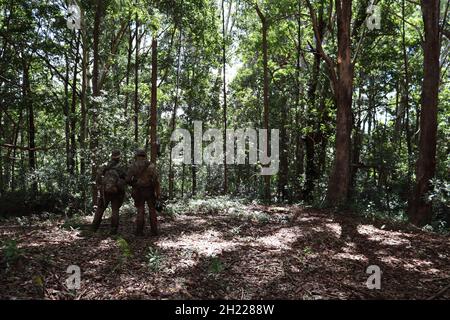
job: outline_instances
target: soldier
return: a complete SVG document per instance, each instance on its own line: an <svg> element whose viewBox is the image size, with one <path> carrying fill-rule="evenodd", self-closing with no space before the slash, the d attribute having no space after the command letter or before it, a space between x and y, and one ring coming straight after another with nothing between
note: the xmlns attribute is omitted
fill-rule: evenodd
<svg viewBox="0 0 450 320"><path fill-rule="evenodd" d="M111 234L117 234L119 223L119 210L124 201L126 184L125 182L126 174L125 169L121 167L120 160L121 155L119 151L112 151L111 160L106 166L100 168L97 175L96 181L100 195L96 212L92 226L94 232L96 232L100 226L103 214L111 201L112 208Z"/></svg>
<svg viewBox="0 0 450 320"><path fill-rule="evenodd" d="M137 226L135 235L142 236L145 222L145 204L147 204L149 210L151 230L152 235L158 235L157 224L157 219L155 207L157 201L160 197L160 183L158 173L155 165L148 160L144 150L137 150L135 154L135 160L129 168L126 179L127 183L133 187L132 196L135 202L135 205L137 209L137 217L136 222Z"/></svg>

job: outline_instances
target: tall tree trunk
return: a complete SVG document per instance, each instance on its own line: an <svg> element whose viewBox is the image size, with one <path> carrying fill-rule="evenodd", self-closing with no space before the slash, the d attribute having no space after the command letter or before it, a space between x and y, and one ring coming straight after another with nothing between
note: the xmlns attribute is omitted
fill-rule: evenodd
<svg viewBox="0 0 450 320"><path fill-rule="evenodd" d="M132 24L130 21L129 26L129 35L127 53L126 77L126 84L127 88L128 88L130 81L130 76L131 62L133 50L133 40L135 36L135 35L132 30ZM128 119L128 113L129 95L128 90L125 95L124 111L124 115L126 120L126 122L127 128L129 124Z"/></svg>
<svg viewBox="0 0 450 320"><path fill-rule="evenodd" d="M440 52L439 19L440 15L439 0L422 0L421 3L425 33L425 43L423 44L424 54L424 64L423 62L424 73L421 100L420 134L419 143L419 156L416 166L416 186L409 203L409 210L408 210L410 221L418 226L422 226L431 222L432 216L432 208L431 203L426 200L426 195L431 189L430 180L434 177L436 168L437 115L438 97L439 89L440 73L439 56Z"/></svg>
<svg viewBox="0 0 450 320"><path fill-rule="evenodd" d="M34 112L33 99L31 98L31 94L30 75L29 71L30 67L29 62L24 59L23 64L23 99L24 103L27 108L28 112L28 144L29 170L31 175L33 176L32 180L31 189L34 196L37 193L38 189L36 177L34 177L35 172L36 168L36 154L35 135Z"/></svg>
<svg viewBox="0 0 450 320"><path fill-rule="evenodd" d="M16 127L14 128L13 132L12 145L17 146L19 135L21 131L20 129L23 117L23 110L24 110L26 106L24 106L20 108L19 116ZM14 148L12 153L11 174L10 172L11 178L11 191L15 191L15 172L16 154L17 148Z"/></svg>
<svg viewBox="0 0 450 320"><path fill-rule="evenodd" d="M140 46L139 27L139 23L137 15L136 17L136 40L135 63L135 77L134 82L135 80L134 102L134 139L136 144L138 144L139 132L139 126L138 128L139 122L139 86L139 54Z"/></svg>
<svg viewBox="0 0 450 320"><path fill-rule="evenodd" d="M69 98L70 100L69 91L70 67L69 55L68 52L65 52L65 70L64 93L64 113L65 135L65 151L66 165L66 169L70 174L70 119ZM72 48L73 43L73 39L69 43L69 48Z"/></svg>
<svg viewBox="0 0 450 320"><path fill-rule="evenodd" d="M92 115L90 145L90 149L92 160L91 177L91 181L95 181L95 177L97 173L99 163L98 154L99 134L98 119L98 102L96 101L100 95L100 82L99 84L100 60L99 47L101 28L101 24L104 12L104 0L96 0L96 9L94 21L93 38L93 63L92 86L92 93L95 101L93 102L94 106L92 113ZM92 195L93 205L96 206L98 197L98 190L96 184L92 183Z"/></svg>
<svg viewBox="0 0 450 320"><path fill-rule="evenodd" d="M302 137L302 130L300 130L300 126L303 126L303 115L304 111L301 105L301 101L302 87L300 80L301 76L301 61L302 39L301 1L302 0L298 0L298 7L297 30L297 40L298 46L297 50L296 73L296 95L295 100L296 104L295 125L295 133L296 173L294 177L294 182L296 198L298 199L301 192L300 176L304 174L304 145Z"/></svg>
<svg viewBox="0 0 450 320"><path fill-rule="evenodd" d="M336 97L337 107L336 142L336 147L334 165L329 182L326 202L330 205L346 205L348 200L351 181L351 171L350 167L351 155L352 105L353 71L353 67L351 59L351 36L350 31L352 12L352 0L336 0L336 7L338 30L337 82L334 87L334 92Z"/></svg>
<svg viewBox="0 0 450 320"><path fill-rule="evenodd" d="M152 72L151 103L151 110L150 114L151 126L150 136L151 146L151 162L156 164L157 156L157 147L158 149L157 142L157 71L158 64L157 47L157 40L155 35L152 41Z"/></svg>
<svg viewBox="0 0 450 320"><path fill-rule="evenodd" d="M268 63L268 43L267 39L268 31L268 22L266 16L263 14L258 5L256 5L256 10L259 17L261 21L262 27L262 40L263 62L263 71L264 75L263 82L264 116L264 129L268 130L266 145L267 151L268 153L270 149L270 145L269 143L270 139L269 126L269 86ZM264 188L264 199L270 203L271 198L270 191L270 176L265 175L264 178L265 185Z"/></svg>
<svg viewBox="0 0 450 320"><path fill-rule="evenodd" d="M222 0L222 34L223 38L222 49L223 78L223 122L224 126L223 137L223 142L224 164L224 180L223 191L225 195L228 191L228 181L227 162L226 141L227 119L227 93L226 70L226 43L227 37L226 39L225 18L225 0Z"/></svg>
<svg viewBox="0 0 450 320"><path fill-rule="evenodd" d="M84 24L81 31L82 51L82 66L81 64L82 72L81 94L80 101L80 114L81 114L79 134L80 160L80 172L82 177L84 177L86 173L86 148L87 126L87 97L88 75L88 63L89 59L88 52L88 45L86 37L86 28ZM84 188L82 190L82 196L84 204L84 207L86 207L86 192Z"/></svg>
<svg viewBox="0 0 450 320"><path fill-rule="evenodd" d="M308 117L308 124L309 130L306 136L305 142L306 152L306 179L305 183L304 196L306 200L311 200L314 189L317 176L315 153L316 137L317 135L314 129L317 119L312 117L313 111L316 107L316 93L319 74L320 68L320 55L315 55L313 67L313 72L308 92L309 107L310 111Z"/></svg>
<svg viewBox="0 0 450 320"><path fill-rule="evenodd" d="M4 172L3 155L2 148L0 148L0 198L3 194L4 188ZM0 110L0 144L2 144L4 139L3 121L3 110ZM3 104L3 99L2 100L1 98L0 103ZM2 86L2 82L0 82L0 87Z"/></svg>
<svg viewBox="0 0 450 320"><path fill-rule="evenodd" d="M73 74L72 97L70 116L70 149L69 166L69 170L70 174L74 175L76 167L76 114L77 92L77 83L78 67L79 59L80 39L80 35L78 33L76 43L76 52L74 68Z"/></svg>
<svg viewBox="0 0 450 320"><path fill-rule="evenodd" d="M314 111L318 105L316 101L317 91L317 87L319 79L321 58L319 52L319 48L322 44L323 38L325 31L324 6L320 6L319 11L317 24L318 36L315 37L316 46L312 74L309 84L308 93L308 108L309 110L307 120L309 129L305 141L306 157L305 184L303 193L305 200L312 201L312 195L315 188L315 183L317 179L318 175L317 171L315 146L316 146L318 134L315 129L317 118L313 117Z"/></svg>
<svg viewBox="0 0 450 320"><path fill-rule="evenodd" d="M87 98L88 76L88 63L89 59L88 50L88 44L86 38L86 34L83 26L82 33L82 45L83 49L82 64L82 81L81 86L80 109L80 116L81 114L80 123L79 135L80 163L80 173L83 180L85 179L86 173L86 163L87 149L86 145L87 129ZM83 204L84 211L86 214L87 204L87 193L85 188L83 186L81 193Z"/></svg>
<svg viewBox="0 0 450 320"><path fill-rule="evenodd" d="M355 189L356 183L356 179L358 171L358 166L360 162L360 155L362 147L364 129L364 125L361 125L363 121L362 110L362 106L363 100L362 102L363 82L363 75L361 71L360 76L360 80L361 84L358 90L358 98L356 102L356 106L357 111L356 120L354 124L354 139L352 156L351 175L350 192L351 190L352 194Z"/></svg>
<svg viewBox="0 0 450 320"><path fill-rule="evenodd" d="M179 98L180 76L181 56L182 38L182 34L181 23L180 23L178 51L177 54L177 60L176 83L176 89L173 109L171 123L171 135L175 131L176 127L176 120ZM171 148L170 147L169 174L169 199L173 199L174 195L174 174L172 154L173 142L170 142Z"/></svg>
<svg viewBox="0 0 450 320"><path fill-rule="evenodd" d="M288 158L288 150L289 146L288 137L288 133L286 128L288 111L286 105L288 104L282 99L280 119L280 128L281 126L280 135L280 163L278 183L278 193L282 200L287 200L289 196L288 191L289 163Z"/></svg>
<svg viewBox="0 0 450 320"><path fill-rule="evenodd" d="M408 187L411 183L412 169L412 141L410 125L409 94L409 64L407 51L406 40L405 22L406 18L405 9L405 0L402 0L402 40L403 54L404 76L404 82L403 93L404 91L403 100L403 110L405 110L406 117L405 124L406 137L408 156L407 164L408 164L407 170L408 182Z"/></svg>
<svg viewBox="0 0 450 320"><path fill-rule="evenodd" d="M191 169L192 185L191 183L192 196L195 196L197 192L197 164L195 163L194 156L194 147L195 139L191 139L191 149L192 155L191 153L192 161Z"/></svg>

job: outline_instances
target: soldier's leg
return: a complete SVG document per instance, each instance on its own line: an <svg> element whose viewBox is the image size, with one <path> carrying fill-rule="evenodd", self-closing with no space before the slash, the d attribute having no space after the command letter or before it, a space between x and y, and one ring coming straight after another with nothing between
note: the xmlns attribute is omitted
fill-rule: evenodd
<svg viewBox="0 0 450 320"><path fill-rule="evenodd" d="M111 228L111 234L117 234L119 225L119 219L120 207L122 206L124 199L124 194L120 194L116 196L111 200L112 208Z"/></svg>
<svg viewBox="0 0 450 320"><path fill-rule="evenodd" d="M156 212L156 206L155 208L156 203L154 199L148 199L147 202L148 207L149 211L150 220L151 230L151 234L155 236L158 235L157 217Z"/></svg>
<svg viewBox="0 0 450 320"><path fill-rule="evenodd" d="M98 205L97 208L92 225L92 229L95 233L99 228L102 220L102 217L109 203L109 200L105 199L102 197L100 197L98 201Z"/></svg>
<svg viewBox="0 0 450 320"><path fill-rule="evenodd" d="M144 202L141 202L137 207L136 227L136 235L141 236L143 235L145 220L145 206Z"/></svg>
<svg viewBox="0 0 450 320"><path fill-rule="evenodd" d="M112 203L112 207L111 226L111 234L117 234L119 223L119 209L120 207L119 202L117 199L113 199L111 203Z"/></svg>
<svg viewBox="0 0 450 320"><path fill-rule="evenodd" d="M140 190L135 189L132 194L135 204L136 209L137 207L136 228L136 235L140 236L143 235L144 226L145 222L145 201L141 194Z"/></svg>

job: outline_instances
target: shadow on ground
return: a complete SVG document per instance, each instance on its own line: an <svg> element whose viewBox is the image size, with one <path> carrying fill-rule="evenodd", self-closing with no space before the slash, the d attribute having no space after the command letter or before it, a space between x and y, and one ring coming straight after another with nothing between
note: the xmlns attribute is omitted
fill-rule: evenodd
<svg viewBox="0 0 450 320"><path fill-rule="evenodd" d="M108 236L109 220L104 221L100 232L93 234L88 231L88 224L76 229L63 228L61 221L36 222L30 226L23 227L14 222L5 222L0 229L0 240L15 239L19 244L20 258L0 272L0 299L38 298L43 299L424 299L432 297L450 282L450 249L448 237L379 222L370 222L350 213L335 213L295 207L273 207L251 206L245 208L239 216L228 211L211 214L160 217L161 236L136 238L133 234L134 224L132 215L121 218L120 238ZM365 284L369 275L365 272L369 265L378 265L382 272L381 290L369 290ZM81 270L81 289L68 291L65 281L69 275L66 271L69 265L78 265ZM435 298L450 299L450 292L445 292ZM6 258L2 257L4 267Z"/></svg>

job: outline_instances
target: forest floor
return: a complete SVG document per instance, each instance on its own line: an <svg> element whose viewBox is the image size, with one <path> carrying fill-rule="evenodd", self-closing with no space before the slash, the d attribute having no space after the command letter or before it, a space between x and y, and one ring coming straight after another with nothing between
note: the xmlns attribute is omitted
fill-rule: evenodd
<svg viewBox="0 0 450 320"><path fill-rule="evenodd" d="M334 213L329 211L303 208L295 206L264 206L255 204L218 207L187 208L181 213L160 216L160 236L151 238L147 225L146 236L139 238L134 236L134 216L130 206L121 218L120 237L109 237L109 219L105 219L99 232L94 235L87 230L92 217L83 218L79 225L57 217L47 218L8 219L0 223L0 242L9 244L9 250L3 249L0 276L0 299L36 298L41 299L425 299L429 298L450 299L450 237L420 230L404 224L396 224L364 218L350 213ZM81 267L81 289L68 291L65 280L70 276L66 271L70 264ZM365 284L370 275L365 272L369 265L378 265L382 272L380 290L369 290Z"/></svg>

